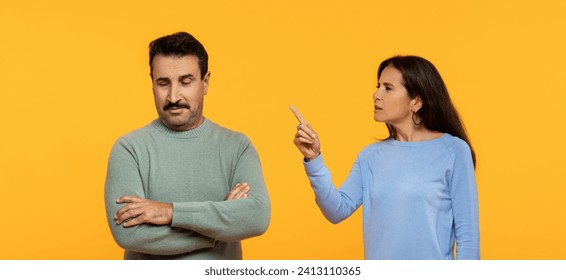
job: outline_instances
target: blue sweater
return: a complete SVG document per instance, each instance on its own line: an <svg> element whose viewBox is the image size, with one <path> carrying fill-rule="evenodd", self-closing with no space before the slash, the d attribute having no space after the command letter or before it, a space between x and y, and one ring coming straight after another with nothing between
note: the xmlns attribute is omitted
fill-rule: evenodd
<svg viewBox="0 0 566 280"><path fill-rule="evenodd" d="M402 142L391 139L369 145L360 152L346 180L338 190L335 189L330 173L323 162L322 156L304 164L309 179L316 196L316 202L327 219L333 223L337 223L347 218L363 203L364 246L366 259L454 259L454 244L456 240L457 259L479 259L479 236L477 190L473 164L469 147L463 140L445 133L442 137L432 140L420 142Z"/></svg>

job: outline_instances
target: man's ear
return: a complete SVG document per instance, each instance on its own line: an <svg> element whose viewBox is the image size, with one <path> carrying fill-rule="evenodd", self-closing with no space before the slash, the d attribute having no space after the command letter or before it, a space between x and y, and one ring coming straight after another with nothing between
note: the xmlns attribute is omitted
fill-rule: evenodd
<svg viewBox="0 0 566 280"><path fill-rule="evenodd" d="M206 95L208 91L209 82L210 80L211 73L210 71L204 76L203 80L204 86L204 95Z"/></svg>
<svg viewBox="0 0 566 280"><path fill-rule="evenodd" d="M154 83L153 80L153 75L151 71L149 74L151 81L151 85L152 93L155 93Z"/></svg>

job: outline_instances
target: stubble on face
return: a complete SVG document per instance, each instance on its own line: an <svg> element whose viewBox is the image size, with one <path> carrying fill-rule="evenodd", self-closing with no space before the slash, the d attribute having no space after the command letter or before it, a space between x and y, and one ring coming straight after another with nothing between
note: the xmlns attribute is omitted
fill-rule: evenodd
<svg viewBox="0 0 566 280"><path fill-rule="evenodd" d="M162 123L171 129L180 131L192 129L198 127L204 120L202 112L202 106L203 98L201 98L198 103L197 108L193 108L187 103L182 101L178 101L174 103L167 101L167 103L163 106L161 110L158 110L158 114Z"/></svg>
<svg viewBox="0 0 566 280"><path fill-rule="evenodd" d="M153 90L156 108L161 122L170 129L181 131L196 128L204 121L203 112L203 98L207 90L209 76L208 72L202 80L197 57L192 55L180 57L156 55L153 61L153 71L152 76Z"/></svg>

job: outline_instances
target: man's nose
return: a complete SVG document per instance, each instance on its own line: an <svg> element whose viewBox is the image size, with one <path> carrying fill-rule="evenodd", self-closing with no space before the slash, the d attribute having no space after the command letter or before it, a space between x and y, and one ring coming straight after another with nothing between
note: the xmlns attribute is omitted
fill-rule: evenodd
<svg viewBox="0 0 566 280"><path fill-rule="evenodd" d="M169 89L168 97L168 101L172 103L176 103L180 98L180 94L179 91L180 87L178 85L172 84Z"/></svg>

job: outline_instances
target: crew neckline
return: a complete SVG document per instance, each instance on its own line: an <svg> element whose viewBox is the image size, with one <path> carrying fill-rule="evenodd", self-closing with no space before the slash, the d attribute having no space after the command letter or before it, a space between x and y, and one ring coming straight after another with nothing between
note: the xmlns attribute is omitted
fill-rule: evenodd
<svg viewBox="0 0 566 280"><path fill-rule="evenodd" d="M421 141L399 141L393 138L388 139L388 142L394 145L399 146L409 146L413 147L418 146L423 146L443 141L447 138L451 136L451 135L447 133L443 133L443 135L437 138Z"/></svg>
<svg viewBox="0 0 566 280"><path fill-rule="evenodd" d="M195 128L183 131L173 130L167 127L161 122L159 117L152 122L152 126L162 133L168 136L178 138L194 138L204 134L209 131L211 126L212 126L212 122L205 118L202 124Z"/></svg>

